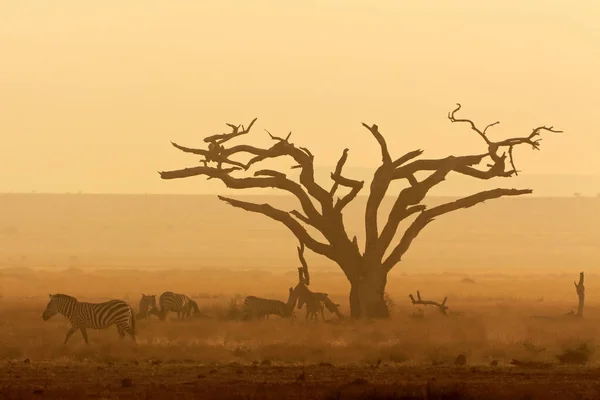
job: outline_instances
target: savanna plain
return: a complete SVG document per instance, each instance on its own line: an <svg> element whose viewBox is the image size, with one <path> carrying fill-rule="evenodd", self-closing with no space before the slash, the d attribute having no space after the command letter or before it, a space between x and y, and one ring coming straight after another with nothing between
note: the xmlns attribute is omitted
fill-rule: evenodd
<svg viewBox="0 0 600 400"><path fill-rule="evenodd" d="M286 301L289 288L297 284L297 241L279 224L226 206L212 196L25 195L0 195L0 398L191 399L263 398L284 399L600 399L600 247L600 198L529 198L501 200L445 216L426 229L388 278L387 293L392 318L385 321L344 321L325 311L326 321L305 321L305 309L295 309L295 318L242 321L239 316L244 297L252 295ZM164 322L152 318L136 321L137 343L119 339L115 328L88 332L90 343L87 347L77 332L66 345L62 344L70 323L59 315L45 322L41 317L50 293L67 293L83 301L98 302L116 298L125 300L137 311L141 293L159 295L167 290L186 294L197 302L201 312L181 321L172 312ZM307 251L312 291L326 292L348 317L348 284L340 270L326 259ZM358 200L347 212L346 226L360 237L364 203ZM583 318L569 315L579 301L573 283L584 270L586 294ZM448 316L433 306L413 305L408 296L419 290L423 299L440 302L447 296ZM263 200L284 208L294 208L288 198L263 196Z"/></svg>

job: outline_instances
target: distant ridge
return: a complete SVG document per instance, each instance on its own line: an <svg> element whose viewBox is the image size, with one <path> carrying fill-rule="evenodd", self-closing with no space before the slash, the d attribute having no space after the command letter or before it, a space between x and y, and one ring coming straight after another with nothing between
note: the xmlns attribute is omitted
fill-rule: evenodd
<svg viewBox="0 0 600 400"><path fill-rule="evenodd" d="M575 196L588 197L600 197L600 174L522 174L518 176L509 178L499 178L489 181L478 180L454 174L451 178L434 188L430 193L431 197L457 197L496 187L533 188L533 194L526 197L571 197ZM287 194L279 190L273 189L233 190L224 186L211 184L208 190L199 185L195 179L189 178L189 185L176 185L177 190L168 182L159 182L146 192L141 191L124 193L77 190L67 191L11 191L0 188L0 195L21 194L47 194L82 195L95 194L118 195L192 195L211 196L222 194L274 196ZM366 184L358 197L368 196L372 169L364 167L346 167L344 174L354 179L364 180ZM326 186L330 183L329 175L332 169L328 167L318 166L315 169L316 180ZM388 192L388 196L394 196L402 186L398 184L392 186Z"/></svg>

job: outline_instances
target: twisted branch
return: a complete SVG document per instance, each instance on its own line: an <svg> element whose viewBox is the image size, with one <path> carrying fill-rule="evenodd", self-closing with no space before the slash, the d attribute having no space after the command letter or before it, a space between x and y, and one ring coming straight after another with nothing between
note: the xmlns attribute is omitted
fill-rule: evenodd
<svg viewBox="0 0 600 400"><path fill-rule="evenodd" d="M399 262L421 230L439 216L463 208L469 208L479 203L506 196L515 196L532 193L531 189L493 189L462 198L458 200L440 205L421 212L405 232L399 243L383 263L383 268L388 271Z"/></svg>
<svg viewBox="0 0 600 400"><path fill-rule="evenodd" d="M443 303L439 303L434 301L426 300L422 300L421 296L419 291L417 289L417 299L415 299L413 295L409 293L409 297L413 305L426 305L424 306L431 305L437 307L442 314L447 315L447 312L448 308L446 305L447 298L446 296L442 302Z"/></svg>
<svg viewBox="0 0 600 400"><path fill-rule="evenodd" d="M333 257L333 250L331 246L320 242L310 236L304 227L299 223L287 212L278 209L268 204L258 204L234 199L223 196L218 196L219 199L234 207L240 208L250 212L262 214L282 223L303 243L316 253L329 257Z"/></svg>
<svg viewBox="0 0 600 400"><path fill-rule="evenodd" d="M552 127L541 126L534 128L531 134L526 137L514 137L495 142L488 138L486 133L487 129L495 125L499 124L499 120L489 125L483 131L479 130L471 119L460 119L455 116L456 112L461 109L461 104L457 102L457 107L452 111L448 113L448 119L453 123L457 122L462 123L466 123L470 125L471 129L478 133L479 136L483 138L488 147L488 154L495 164L501 164L502 168L496 168L497 173L493 176L507 176L518 175L513 158L513 147L520 144L530 144L534 150L539 150L541 138L535 139L536 137L541 136L541 131L546 131L556 133L563 133L559 130L556 130ZM508 147L508 155L512 170L508 171L504 171L506 152L499 154L500 147Z"/></svg>

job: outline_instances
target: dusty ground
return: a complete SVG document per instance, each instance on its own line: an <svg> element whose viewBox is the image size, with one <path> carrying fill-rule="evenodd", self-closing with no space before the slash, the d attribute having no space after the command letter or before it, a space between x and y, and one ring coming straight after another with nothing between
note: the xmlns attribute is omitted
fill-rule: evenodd
<svg viewBox="0 0 600 400"><path fill-rule="evenodd" d="M587 276L588 297L584 319L563 315L577 305L572 276L477 276L471 281L452 275L397 276L389 282L393 319L374 322L340 322L328 314L328 322L304 322L304 310L296 310L296 320L240 321L231 318L246 293L285 299L285 288L294 284L295 274L269 274L258 271L240 272L227 272L79 270L49 271L2 269L3 297L0 302L0 398L157 398L220 398L306 398L333 399L356 398L456 399L471 398L502 399L600 399L600 352L596 351L600 332L600 310L594 294L598 292L598 278L593 273ZM137 345L128 340L119 343L115 328L89 332L91 345L86 346L78 332L66 346L61 345L69 325L61 315L45 322L40 317L48 299L44 291L72 293L82 300L99 301L109 298L125 298L136 309L140 293L161 293L159 289L184 291L197 300L205 316L178 322L172 314L165 323L154 319L138 321ZM424 297L439 300L448 294L451 316L443 316L433 308L423 308L424 318L415 318L416 307L410 304L407 294L420 288ZM330 296L342 305L342 312L348 313L344 280L329 280ZM560 361L559 356L582 345L590 350L582 364L574 365ZM511 365L512 359L540 365L527 367ZM465 355L466 365L454 366L457 356ZM245 293L236 292L241 286L248 288Z"/></svg>
<svg viewBox="0 0 600 400"><path fill-rule="evenodd" d="M426 367L381 364L377 369L371 366L339 366L326 365L294 366L246 366L234 363L229 365L201 365L193 363L165 363L154 365L148 362L131 363L64 362L4 363L0 366L0 396L7 399L18 398L24 399L33 398L56 399L60 398L129 399L284 399L491 399L538 399L543 400L596 399L600 394L600 368L555 368L551 370L523 370L505 367Z"/></svg>
<svg viewBox="0 0 600 400"><path fill-rule="evenodd" d="M438 220L416 240L403 262L389 274L387 290L393 302L391 321L344 324L304 322L304 310L296 310L298 319L243 322L229 319L246 294L285 300L290 286L297 284L297 241L283 227L248 213L238 212L210 197L181 196L0 196L0 399L23 398L153 398L160 399L293 398L376 398L396 389L397 395L386 397L423 399L429 381L430 399L600 399L598 383L600 376L600 276L598 272L600 229L597 199L533 199L491 203ZM89 331L90 343L87 347L76 333L66 347L62 345L69 323L60 316L45 322L40 318L51 293L68 293L88 302L117 298L127 300L136 310L141 293L158 294L170 290L193 296L209 318L195 318L189 321L139 321L137 344L118 341L116 330ZM348 283L335 265L308 251L312 291L325 292L348 314ZM447 295L450 311L462 314L445 317L434 309L423 308L425 318L412 318L417 309L407 297L418 289L426 299L441 301ZM584 319L563 316L578 305L573 282L582 270L586 271L586 305ZM348 207L346 226L362 238L364 220L360 201ZM564 364L556 357L584 345L590 351L583 365ZM263 200L288 210L297 207L283 198ZM511 365L511 360L544 363L535 369ZM453 365L460 354L466 357L466 366ZM296 380L304 372L305 380Z"/></svg>

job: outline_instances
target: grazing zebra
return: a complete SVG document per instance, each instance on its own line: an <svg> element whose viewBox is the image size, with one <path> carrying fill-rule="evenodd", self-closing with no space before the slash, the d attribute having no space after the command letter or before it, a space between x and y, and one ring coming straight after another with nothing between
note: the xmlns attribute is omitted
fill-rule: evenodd
<svg viewBox="0 0 600 400"><path fill-rule="evenodd" d="M252 318L267 319L269 315L273 314L283 317L288 317L292 316L294 306L298 298L298 295L294 289L290 287L289 292L288 303L278 300L261 298L254 296L247 296L244 301L244 319Z"/></svg>
<svg viewBox="0 0 600 400"><path fill-rule="evenodd" d="M196 314L200 314L200 310L198 306L197 302L189 298L188 299L188 309L186 315L189 317L191 315L192 311Z"/></svg>
<svg viewBox="0 0 600 400"><path fill-rule="evenodd" d="M86 328L95 329L105 329L114 324L116 325L120 339L124 339L125 333L128 333L135 342L135 319L133 310L124 300L112 300L101 303L94 303L80 302L74 297L63 294L49 294L50 301L42 315L44 321L48 320L57 314L61 314L69 319L72 326L67 333L64 342L65 345L74 332L80 330L86 344L89 344Z"/></svg>
<svg viewBox="0 0 600 400"><path fill-rule="evenodd" d="M323 303L326 309L331 313L333 313L337 315L340 320L343 320L344 318L343 314L339 311L340 304L335 304L328 296L323 299Z"/></svg>
<svg viewBox="0 0 600 400"><path fill-rule="evenodd" d="M298 305L298 309L301 309L304 304L306 304L306 320L310 319L314 316L315 321L319 319L317 313L320 313L323 320L325 320L324 313L324 302L328 297L328 293L319 293L311 292L307 289L304 294L299 297Z"/></svg>
<svg viewBox="0 0 600 400"><path fill-rule="evenodd" d="M200 312L197 303L184 294L180 294L168 291L161 294L159 298L159 308L154 307L150 309L149 313L157 315L160 320L165 320L168 312L172 311L177 313L178 319L183 319L187 316L191 316L191 311Z"/></svg>
<svg viewBox="0 0 600 400"><path fill-rule="evenodd" d="M156 295L148 295L142 294L142 298L140 299L139 306L139 311L136 317L138 320L147 318L149 314L149 310L157 308L156 301Z"/></svg>

